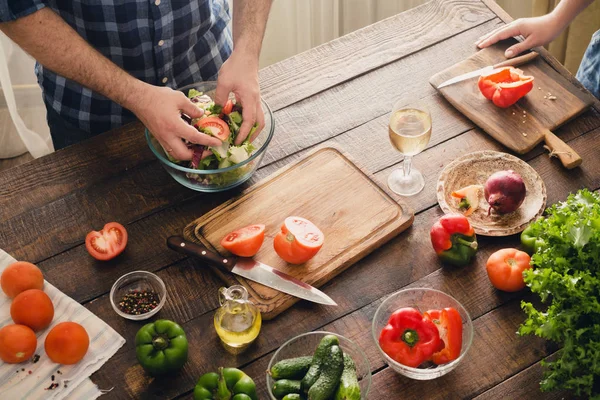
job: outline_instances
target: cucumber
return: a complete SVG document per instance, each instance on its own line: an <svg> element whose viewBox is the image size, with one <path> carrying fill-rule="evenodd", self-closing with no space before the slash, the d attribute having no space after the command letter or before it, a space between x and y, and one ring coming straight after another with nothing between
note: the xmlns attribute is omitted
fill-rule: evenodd
<svg viewBox="0 0 600 400"><path fill-rule="evenodd" d="M285 396L282 400L303 400L305 399L302 395L294 393L293 394L289 394Z"/></svg>
<svg viewBox="0 0 600 400"><path fill-rule="evenodd" d="M281 379L281 380L276 381L272 389L272 393L276 398L280 399L289 394L295 393L299 394L301 391L301 382L298 380Z"/></svg>
<svg viewBox="0 0 600 400"><path fill-rule="evenodd" d="M302 380L302 391L306 394L319 377L320 373L321 365L330 355L330 348L335 345L339 345L339 339L334 335L325 335L319 344L314 354L310 368Z"/></svg>
<svg viewBox="0 0 600 400"><path fill-rule="evenodd" d="M299 357L291 359L287 359L280 361L271 367L269 373L273 379L277 380L282 379L302 379L308 371L311 365L313 357L311 356L306 356L304 357Z"/></svg>
<svg viewBox="0 0 600 400"><path fill-rule="evenodd" d="M308 392L308 400L328 400L332 399L339 383L344 369L344 361L342 349L338 346L334 345L330 349L328 358L323 361L319 378L310 388Z"/></svg>
<svg viewBox="0 0 600 400"><path fill-rule="evenodd" d="M342 375L340 379L340 383L335 394L335 400L361 400L361 392L357 377L356 366L352 358L347 354L343 354L344 362L344 367Z"/></svg>

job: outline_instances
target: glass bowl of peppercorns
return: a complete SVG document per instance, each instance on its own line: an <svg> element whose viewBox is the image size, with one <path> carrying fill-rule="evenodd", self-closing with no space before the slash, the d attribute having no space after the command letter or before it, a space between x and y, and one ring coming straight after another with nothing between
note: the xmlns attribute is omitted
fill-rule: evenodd
<svg viewBox="0 0 600 400"><path fill-rule="evenodd" d="M144 320L149 318L156 314L164 305L166 301L166 288L162 279L155 274L145 271L134 271L121 276L114 284L111 289L110 296L111 304L116 313L125 318L132 320Z"/></svg>

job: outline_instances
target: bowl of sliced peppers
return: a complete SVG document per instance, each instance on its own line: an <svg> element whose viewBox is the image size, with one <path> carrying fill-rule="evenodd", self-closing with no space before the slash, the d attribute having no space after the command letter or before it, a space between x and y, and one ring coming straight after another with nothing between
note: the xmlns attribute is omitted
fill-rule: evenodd
<svg viewBox="0 0 600 400"><path fill-rule="evenodd" d="M386 298L376 311L372 324L372 332L374 340L383 358L392 369L403 375L416 380L431 380L447 374L459 364L469 350L473 337L472 321L468 312L458 301L451 296L438 290L426 288L412 288L398 291Z"/></svg>

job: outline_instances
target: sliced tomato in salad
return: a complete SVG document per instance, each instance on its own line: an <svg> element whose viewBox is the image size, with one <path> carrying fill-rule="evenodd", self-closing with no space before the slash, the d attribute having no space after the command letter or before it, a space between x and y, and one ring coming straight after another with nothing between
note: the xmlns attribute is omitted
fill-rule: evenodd
<svg viewBox="0 0 600 400"><path fill-rule="evenodd" d="M231 99L229 99L226 103L224 107L222 109L222 113L227 115L231 113L234 105Z"/></svg>
<svg viewBox="0 0 600 400"><path fill-rule="evenodd" d="M87 234L85 242L86 248L90 255L96 259L104 261L109 260L121 254L127 245L128 237L126 229L120 224L116 222L110 222L105 225L101 231L92 231Z"/></svg>
<svg viewBox="0 0 600 400"><path fill-rule="evenodd" d="M251 225L232 232L225 236L221 241L221 246L236 255L244 257L250 257L255 255L261 247L264 240L265 232L265 225L259 224Z"/></svg>
<svg viewBox="0 0 600 400"><path fill-rule="evenodd" d="M279 233L274 237L274 248L277 253L282 259L291 264L301 264L306 262L316 255L323 245L324 239L324 235L320 229L314 224L308 220L300 217L288 217L284 222Z"/></svg>
<svg viewBox="0 0 600 400"><path fill-rule="evenodd" d="M208 132L213 136L217 138L222 141L226 141L229 137L230 133L229 127L226 122L219 118L215 116L207 116L209 117L200 118L194 125L197 129Z"/></svg>

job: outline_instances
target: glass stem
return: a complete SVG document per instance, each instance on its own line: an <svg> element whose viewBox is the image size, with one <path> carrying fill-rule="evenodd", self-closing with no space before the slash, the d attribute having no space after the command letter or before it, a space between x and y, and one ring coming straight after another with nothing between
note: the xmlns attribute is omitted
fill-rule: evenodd
<svg viewBox="0 0 600 400"><path fill-rule="evenodd" d="M412 156L404 156L403 165L404 178L405 177L410 177L411 167Z"/></svg>

